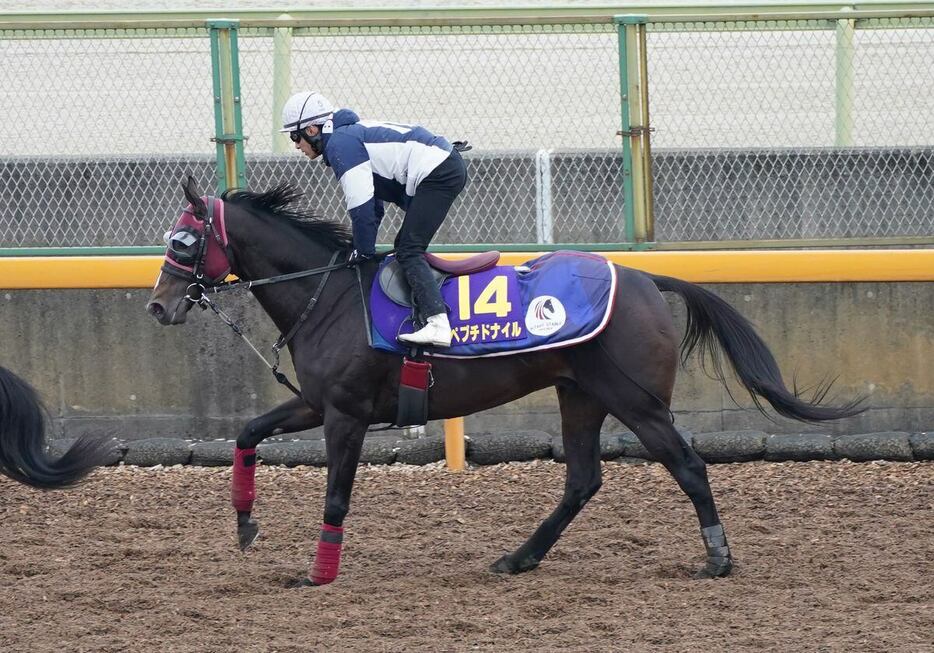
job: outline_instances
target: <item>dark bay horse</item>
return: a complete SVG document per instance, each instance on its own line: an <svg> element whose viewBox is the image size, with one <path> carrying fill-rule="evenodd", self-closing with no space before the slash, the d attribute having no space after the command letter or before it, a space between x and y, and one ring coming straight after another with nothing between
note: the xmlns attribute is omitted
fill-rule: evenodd
<svg viewBox="0 0 934 653"><path fill-rule="evenodd" d="M95 467L105 464L111 453L112 445L109 441L90 435L84 435L75 440L61 457L50 456L45 450L46 410L31 384L0 365L0 472L18 482L40 489L53 489L69 487L80 481Z"/></svg>
<svg viewBox="0 0 934 653"><path fill-rule="evenodd" d="M724 352L740 382L754 399L767 401L780 415L803 421L825 421L854 415L861 411L858 400L839 407L821 405L822 396L807 402L785 386L773 355L745 318L717 296L694 284L619 266L614 311L605 330L593 340L565 348L483 359L434 359L429 419L453 418L494 407L551 385L557 389L568 475L561 502L524 544L491 565L494 572L517 573L534 569L601 485L599 432L608 413L630 428L650 453L665 466L695 506L708 558L698 577L726 576L734 565L707 478L705 463L674 429L669 409L679 358L679 340L670 310L659 291L677 292L688 305L687 331L680 344L684 357L697 347L714 357L714 372L723 381L716 351ZM254 497L255 446L267 436L324 426L328 467L323 523L314 568L299 584L315 585L330 582L337 577L345 519L364 437L369 425L390 423L395 419L401 357L368 347L361 293L356 270L339 267L323 283L321 274L250 289L282 334L291 332L304 312L308 316L288 343L301 394L249 422L237 439L232 490L241 548L249 547L259 530L251 515ZM220 198L201 198L190 177L183 190L190 204L177 223L147 310L163 325L181 324L206 287L219 285L230 270L242 280L258 280L332 265L345 259L351 244L349 231L341 225L300 213L292 204L302 194L285 185L264 193L227 192ZM361 268L363 288L369 288L378 264L368 261Z"/></svg>

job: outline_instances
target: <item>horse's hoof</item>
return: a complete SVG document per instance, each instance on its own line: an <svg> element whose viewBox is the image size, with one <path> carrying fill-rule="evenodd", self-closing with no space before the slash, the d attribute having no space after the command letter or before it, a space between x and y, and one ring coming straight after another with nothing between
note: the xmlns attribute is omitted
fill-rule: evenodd
<svg viewBox="0 0 934 653"><path fill-rule="evenodd" d="M239 525L238 526L238 541L240 550L245 551L256 541L259 531L258 523L255 520L251 519L244 523Z"/></svg>
<svg viewBox="0 0 934 653"><path fill-rule="evenodd" d="M307 577L303 577L296 579L292 579L286 582L285 587L292 589L308 587L317 587L318 585L312 581Z"/></svg>
<svg viewBox="0 0 934 653"><path fill-rule="evenodd" d="M516 560L512 555L506 554L490 566L490 570L495 573L499 573L518 574L535 569L539 564L539 562L530 557L520 560Z"/></svg>
<svg viewBox="0 0 934 653"><path fill-rule="evenodd" d="M731 572L733 568L733 563L732 558L708 558L704 568L700 570L693 575L693 579L708 579L724 577L728 576Z"/></svg>

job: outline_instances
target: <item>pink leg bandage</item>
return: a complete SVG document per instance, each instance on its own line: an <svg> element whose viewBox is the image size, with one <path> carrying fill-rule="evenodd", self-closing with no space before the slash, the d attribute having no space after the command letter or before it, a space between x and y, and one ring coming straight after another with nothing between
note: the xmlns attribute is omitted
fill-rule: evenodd
<svg viewBox="0 0 934 653"><path fill-rule="evenodd" d="M324 585L332 582L338 577L343 538L343 528L323 523L314 564L309 576L310 580L317 585Z"/></svg>
<svg viewBox="0 0 934 653"><path fill-rule="evenodd" d="M231 495L233 505L237 511L251 512L255 496L255 474L256 448L242 449L236 446L234 456Z"/></svg>

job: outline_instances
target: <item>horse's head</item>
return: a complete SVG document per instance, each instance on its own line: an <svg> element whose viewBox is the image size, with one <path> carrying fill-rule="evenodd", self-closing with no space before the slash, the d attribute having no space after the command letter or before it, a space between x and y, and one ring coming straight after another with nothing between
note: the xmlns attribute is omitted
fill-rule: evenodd
<svg viewBox="0 0 934 653"><path fill-rule="evenodd" d="M242 280L263 278L323 266L336 250L349 250L353 238L347 226L320 218L311 211L304 211L294 206L303 193L286 183L264 192L237 190L225 191L221 198L201 197L191 177L182 185L188 204L166 236L167 247L161 272L147 306L148 312L165 326L184 323L191 307L202 299L203 290L221 284L231 271Z"/></svg>
<svg viewBox="0 0 934 653"><path fill-rule="evenodd" d="M166 250L161 272L147 306L147 311L163 325L181 324L185 322L189 310L199 299L204 288L223 282L231 270L223 201L213 197L201 197L197 191L193 180L190 176L183 185L184 193L189 205L184 209L171 230L166 233Z"/></svg>

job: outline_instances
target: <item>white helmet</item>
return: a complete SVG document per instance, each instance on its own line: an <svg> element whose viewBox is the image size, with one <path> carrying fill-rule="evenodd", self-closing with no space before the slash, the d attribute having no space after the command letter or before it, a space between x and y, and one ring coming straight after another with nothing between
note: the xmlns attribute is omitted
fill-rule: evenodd
<svg viewBox="0 0 934 653"><path fill-rule="evenodd" d="M304 91L291 96L284 105L282 115L282 122L283 126L280 132L290 132L299 130L311 125L321 125L331 118L334 110L330 101L317 92Z"/></svg>

